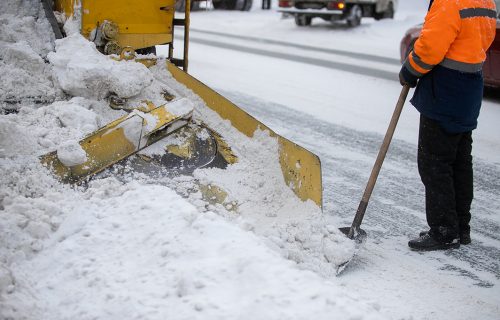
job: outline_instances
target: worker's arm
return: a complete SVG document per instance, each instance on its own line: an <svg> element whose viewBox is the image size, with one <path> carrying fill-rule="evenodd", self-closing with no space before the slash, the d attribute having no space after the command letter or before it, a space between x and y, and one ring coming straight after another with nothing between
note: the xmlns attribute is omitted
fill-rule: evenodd
<svg viewBox="0 0 500 320"><path fill-rule="evenodd" d="M409 54L402 67L400 74L400 80L402 84L407 84L414 88L418 79L430 71L433 67L441 62L444 58L450 46L454 41L459 33L461 22L459 11L455 2L446 0L435 0L426 16L422 31L419 37L415 43L414 48Z"/></svg>

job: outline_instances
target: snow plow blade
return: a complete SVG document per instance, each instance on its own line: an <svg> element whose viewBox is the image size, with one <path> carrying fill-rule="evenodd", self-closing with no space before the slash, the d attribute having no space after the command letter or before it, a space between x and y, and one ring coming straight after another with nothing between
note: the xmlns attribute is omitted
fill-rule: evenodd
<svg viewBox="0 0 500 320"><path fill-rule="evenodd" d="M120 161L155 143L175 131L187 125L192 115L192 110L187 99L180 99L171 103L157 107L149 103L110 123L91 134L79 142L79 146L84 153L84 160L80 163L71 163L55 151L41 157L41 162L55 173L63 182L72 183L79 183L88 177L98 173Z"/></svg>
<svg viewBox="0 0 500 320"><path fill-rule="evenodd" d="M319 157L306 149L279 135L230 101L187 73L178 68L171 63L167 61L167 69L171 73L175 80L183 84L190 89L204 101L206 105L224 119L229 120L232 126L242 133L249 137L253 136L256 129L268 130L271 136L277 138L279 145L279 154L280 164L285 182L302 201L311 200L322 208L322 184L321 165Z"/></svg>

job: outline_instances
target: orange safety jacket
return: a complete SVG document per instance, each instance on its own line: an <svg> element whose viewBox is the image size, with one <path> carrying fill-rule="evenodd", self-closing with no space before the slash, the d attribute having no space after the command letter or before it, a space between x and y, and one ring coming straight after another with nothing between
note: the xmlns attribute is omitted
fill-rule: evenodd
<svg viewBox="0 0 500 320"><path fill-rule="evenodd" d="M421 34L415 43L414 48L405 61L404 65L412 74L420 78L438 65L458 71L471 73L481 71L486 57L486 51L494 40L496 29L496 6L494 0L435 0L427 13Z"/></svg>

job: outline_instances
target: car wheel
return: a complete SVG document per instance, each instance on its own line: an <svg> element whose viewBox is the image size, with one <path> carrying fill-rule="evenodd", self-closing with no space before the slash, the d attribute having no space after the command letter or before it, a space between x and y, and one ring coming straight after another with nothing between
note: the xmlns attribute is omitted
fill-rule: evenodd
<svg viewBox="0 0 500 320"><path fill-rule="evenodd" d="M307 26L311 25L312 19L313 18L308 16L302 15L295 15L295 22L297 26Z"/></svg>
<svg viewBox="0 0 500 320"><path fill-rule="evenodd" d="M197 11L201 10L201 3L198 1L191 1L191 11Z"/></svg>
<svg viewBox="0 0 500 320"><path fill-rule="evenodd" d="M252 0L236 0L235 3L233 10L244 11L249 11L252 5Z"/></svg>
<svg viewBox="0 0 500 320"><path fill-rule="evenodd" d="M349 13L347 17L347 23L349 27L355 27L360 25L361 24L361 20L363 13L361 7L358 5L353 5L350 9Z"/></svg>
<svg viewBox="0 0 500 320"><path fill-rule="evenodd" d="M214 9L223 9L222 6L222 2L220 1L212 1L212 6L213 4Z"/></svg>
<svg viewBox="0 0 500 320"><path fill-rule="evenodd" d="M244 3L244 7L243 5L242 11L250 11L251 8L253 3L253 0L245 0Z"/></svg>
<svg viewBox="0 0 500 320"><path fill-rule="evenodd" d="M384 18L385 11L383 12L376 12L376 7L375 4L372 8L373 12L373 18L377 21L378 21Z"/></svg>
<svg viewBox="0 0 500 320"><path fill-rule="evenodd" d="M384 13L383 18L387 18L392 19L394 18L394 7L392 2L390 2L387 9Z"/></svg>
<svg viewBox="0 0 500 320"><path fill-rule="evenodd" d="M237 0L221 0L219 1L212 1L212 3L215 9L230 10L235 10L235 9L237 5Z"/></svg>

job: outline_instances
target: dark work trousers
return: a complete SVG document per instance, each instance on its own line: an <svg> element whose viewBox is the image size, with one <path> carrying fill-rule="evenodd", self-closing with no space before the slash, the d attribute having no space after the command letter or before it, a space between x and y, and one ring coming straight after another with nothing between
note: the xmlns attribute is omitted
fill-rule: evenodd
<svg viewBox="0 0 500 320"><path fill-rule="evenodd" d="M266 10L271 9L271 0L262 0L262 9Z"/></svg>
<svg viewBox="0 0 500 320"><path fill-rule="evenodd" d="M431 235L441 240L450 240L456 238L461 233L470 233L469 223L471 218L470 209L473 196L473 173L471 152L472 148L472 132L453 134L448 133L441 128L438 123L426 117L421 114L418 147L418 170L425 188L426 204L426 216Z"/></svg>

